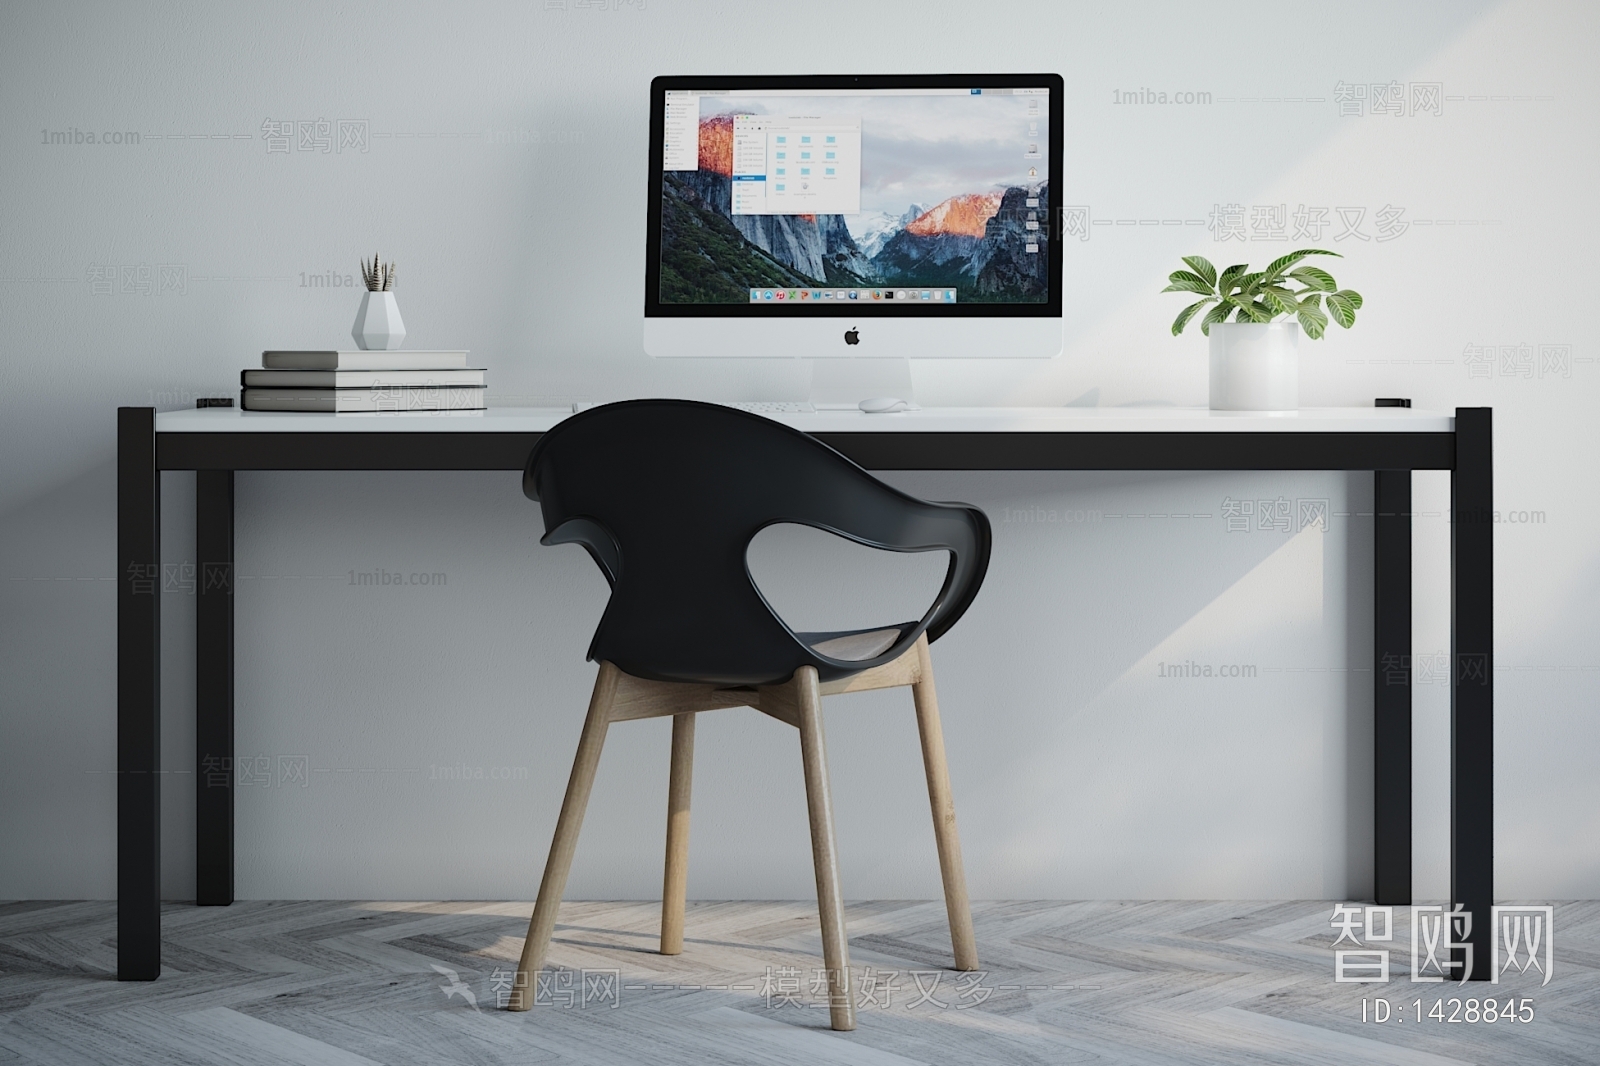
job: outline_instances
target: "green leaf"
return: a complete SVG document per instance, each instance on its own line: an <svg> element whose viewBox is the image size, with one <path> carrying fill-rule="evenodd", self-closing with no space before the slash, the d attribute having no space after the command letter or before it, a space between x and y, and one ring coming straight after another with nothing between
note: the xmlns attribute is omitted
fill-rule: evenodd
<svg viewBox="0 0 1600 1066"><path fill-rule="evenodd" d="M1312 308L1307 308L1303 304L1297 316L1300 325L1309 339L1316 340L1322 337L1328 323L1328 317L1320 311Z"/></svg>
<svg viewBox="0 0 1600 1066"><path fill-rule="evenodd" d="M1267 267L1266 273L1270 276L1276 277L1293 264L1310 255L1329 255L1342 258L1339 253L1317 249L1302 249L1290 253L1275 260Z"/></svg>
<svg viewBox="0 0 1600 1066"><path fill-rule="evenodd" d="M1240 322L1266 322L1271 320L1272 313L1264 307L1240 295L1225 297L1223 302L1238 311L1235 321Z"/></svg>
<svg viewBox="0 0 1600 1066"><path fill-rule="evenodd" d="M1233 290L1235 279L1248 270L1248 264L1237 264L1225 268L1219 278L1217 285L1219 293L1225 295Z"/></svg>
<svg viewBox="0 0 1600 1066"><path fill-rule="evenodd" d="M1345 299L1354 309L1359 310L1363 305L1363 298L1353 290L1345 289L1339 291L1335 294Z"/></svg>
<svg viewBox="0 0 1600 1066"><path fill-rule="evenodd" d="M1332 292L1337 288L1337 284L1331 274L1319 268L1311 266L1304 266L1289 272L1288 276L1297 280L1314 290L1326 292Z"/></svg>
<svg viewBox="0 0 1600 1066"><path fill-rule="evenodd" d="M1209 331L1211 326L1225 320L1234 309L1233 305L1223 300L1211 309L1202 320L1201 325L1202 333L1209 336Z"/></svg>
<svg viewBox="0 0 1600 1066"><path fill-rule="evenodd" d="M1239 295L1254 296L1264 276L1261 272L1245 274L1236 279Z"/></svg>
<svg viewBox="0 0 1600 1066"><path fill-rule="evenodd" d="M1348 300L1338 293L1327 295L1326 301L1328 312L1340 326L1347 329L1354 325L1356 309Z"/></svg>
<svg viewBox="0 0 1600 1066"><path fill-rule="evenodd" d="M1299 309L1298 301L1284 289L1265 290L1262 295L1262 301L1274 310L1275 314L1285 314L1292 315L1297 313Z"/></svg>
<svg viewBox="0 0 1600 1066"><path fill-rule="evenodd" d="M1318 293L1312 293L1301 300L1299 305L1301 310L1309 309L1320 312L1322 296Z"/></svg>
<svg viewBox="0 0 1600 1066"><path fill-rule="evenodd" d="M1217 280L1217 273L1215 268L1206 258L1199 256L1182 257L1184 262L1193 269L1196 274L1206 281L1208 285L1214 287Z"/></svg>
<svg viewBox="0 0 1600 1066"><path fill-rule="evenodd" d="M1165 292L1181 291L1197 293L1203 295L1213 295L1213 287L1197 274L1180 270L1172 273L1169 277L1170 286L1160 291Z"/></svg>
<svg viewBox="0 0 1600 1066"><path fill-rule="evenodd" d="M1172 335L1177 336L1181 334L1194 314L1207 305L1215 301L1215 297L1209 297L1191 304L1187 307L1177 316L1171 328Z"/></svg>

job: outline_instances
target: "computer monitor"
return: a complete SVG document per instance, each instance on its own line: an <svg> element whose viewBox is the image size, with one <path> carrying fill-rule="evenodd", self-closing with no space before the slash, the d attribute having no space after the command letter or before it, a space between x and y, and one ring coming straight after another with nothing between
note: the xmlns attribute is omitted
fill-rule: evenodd
<svg viewBox="0 0 1600 1066"><path fill-rule="evenodd" d="M1058 232L1063 80L1056 74L1004 75L742 77L657 77L651 84L651 152L644 342L648 354L664 357L1039 358L1062 351L1061 243Z"/></svg>

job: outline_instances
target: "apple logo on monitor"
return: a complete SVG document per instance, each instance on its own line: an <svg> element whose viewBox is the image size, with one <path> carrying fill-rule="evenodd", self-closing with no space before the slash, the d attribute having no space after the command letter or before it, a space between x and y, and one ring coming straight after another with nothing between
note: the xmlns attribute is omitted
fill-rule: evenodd
<svg viewBox="0 0 1600 1066"><path fill-rule="evenodd" d="M855 328L851 328L844 333L844 340L847 345L853 346L859 344L859 331Z"/></svg>

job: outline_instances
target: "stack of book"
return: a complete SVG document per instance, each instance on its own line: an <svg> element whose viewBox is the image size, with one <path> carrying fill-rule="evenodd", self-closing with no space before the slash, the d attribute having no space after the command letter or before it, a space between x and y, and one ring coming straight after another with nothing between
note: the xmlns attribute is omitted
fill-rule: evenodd
<svg viewBox="0 0 1600 1066"><path fill-rule="evenodd" d="M457 411L486 409L485 370L468 367L468 351L264 351L261 369L243 370L241 406L244 410L314 412Z"/></svg>

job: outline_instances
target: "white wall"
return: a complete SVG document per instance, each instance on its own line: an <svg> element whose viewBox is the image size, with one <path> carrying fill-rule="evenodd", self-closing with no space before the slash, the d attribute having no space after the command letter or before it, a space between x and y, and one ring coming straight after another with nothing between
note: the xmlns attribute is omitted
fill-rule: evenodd
<svg viewBox="0 0 1600 1066"><path fill-rule="evenodd" d="M1090 239L1066 247L1068 352L1049 364L943 363L916 368L923 403L1205 402L1204 341L1165 333L1179 301L1156 293L1180 254L1260 260L1287 242L1217 243L1204 224L1214 204L1365 207L1364 234L1386 206L1412 224L1392 240L1320 238L1346 254L1335 274L1368 296L1357 330L1309 346L1302 389L1307 405L1361 404L1399 394L1425 407L1494 406L1499 507L1543 517L1497 528L1497 888L1509 898L1575 898L1600 894L1600 745L1594 403L1600 372L1587 274L1596 239L1597 9L1585 3L1250 5L950 3L713 4L673 0L560 12L528 0L500 5L7 4L0 19L0 726L0 898L114 895L113 407L229 394L261 348L338 345L355 312L350 290L301 287L301 272L350 274L375 249L398 258L410 346L469 346L486 361L498 404L663 395L745 399L784 395L795 370L774 364L652 362L639 349L647 82L654 73L1054 70L1067 79L1065 202L1090 206ZM934 649L970 878L979 897L1359 897L1371 891L1370 478L1363 475L927 474L891 478L911 492L981 504L996 522L992 576L969 617ZM578 548L538 548L539 518L511 474L249 474L238 475L238 745L240 757L304 757L308 787L244 786L237 803L241 897L532 897L594 671L582 658L605 585ZM755 713L720 712L701 724L690 893L697 897L804 897L812 892L796 740ZM933 897L939 886L907 695L889 692L833 700L827 715L848 896ZM647 721L614 729L569 889L577 897L651 897L659 891L667 726ZM165 894L193 895L193 598L177 588L164 594ZM1447 895L1447 688L1420 683L1416 700L1416 885L1420 896ZM815 572L887 597L885 565L800 538L761 547L773 587L799 611L821 615L831 598ZM1417 476L1415 650L1447 649L1448 479ZM1441 84L1441 116L1336 115L1338 82ZM1223 499L1328 499L1328 532L1227 531ZM368 151L268 153L264 120L366 121ZM192 560L192 475L165 475L166 560ZM1210 92L1209 105L1115 105L1112 90ZM350 571L445 574L443 586L352 586ZM1253 666L1255 678L1162 678L1163 663ZM138 144L48 144L49 131L137 131ZM1543 345L1565 346L1566 374L1540 370ZM1466 356L1484 345L1498 363L1476 378ZM115 268L114 292L95 292L95 268ZM1508 374L1527 344L1533 376Z"/></svg>

